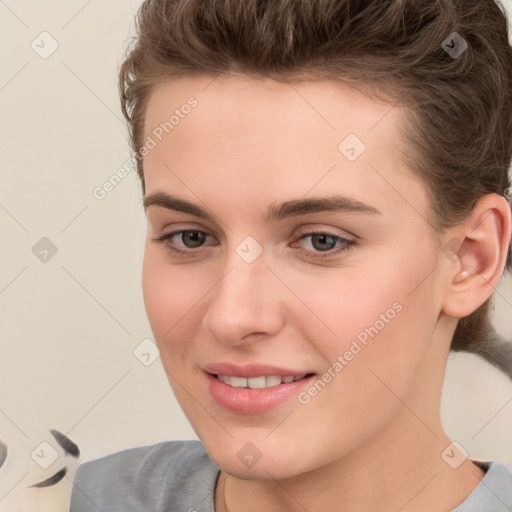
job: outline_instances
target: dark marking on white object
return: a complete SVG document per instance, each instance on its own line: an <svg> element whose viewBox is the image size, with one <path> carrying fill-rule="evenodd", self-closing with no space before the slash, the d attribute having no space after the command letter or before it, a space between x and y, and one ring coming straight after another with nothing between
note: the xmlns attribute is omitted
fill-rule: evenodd
<svg viewBox="0 0 512 512"><path fill-rule="evenodd" d="M66 474L67 470L66 468L63 468L55 474L49 478L43 481L32 485L27 487L47 487L55 485L63 479Z"/></svg>
<svg viewBox="0 0 512 512"><path fill-rule="evenodd" d="M58 443L66 453L71 455L77 458L80 456L80 451L78 445L75 443L64 434L54 429L50 429L50 432Z"/></svg>
<svg viewBox="0 0 512 512"><path fill-rule="evenodd" d="M0 442L0 468L2 467L7 457L7 451L8 453L7 447L1 440Z"/></svg>

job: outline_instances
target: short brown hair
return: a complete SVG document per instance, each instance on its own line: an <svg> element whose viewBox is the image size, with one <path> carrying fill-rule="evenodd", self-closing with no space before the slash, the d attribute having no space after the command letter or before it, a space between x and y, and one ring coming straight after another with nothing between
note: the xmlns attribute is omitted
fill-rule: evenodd
<svg viewBox="0 0 512 512"><path fill-rule="evenodd" d="M371 96L390 99L408 110L407 126L401 129L409 151L404 157L407 164L423 179L430 194L430 223L435 229L442 230L465 220L481 196L492 193L503 194L510 186L509 168L512 158L512 49L509 42L506 10L498 0L145 0L137 15L135 44L130 48L120 70L119 82L122 110L129 124L131 142L144 192L143 160L139 153L142 143L146 105L154 87L163 81L184 76L232 74L290 82L329 79L344 81ZM460 320L450 349L476 352L511 375L512 347L497 336L491 324L491 298L470 315ZM455 45L454 40L468 45L461 55L454 56L446 49ZM510 247L505 270L512 266Z"/></svg>

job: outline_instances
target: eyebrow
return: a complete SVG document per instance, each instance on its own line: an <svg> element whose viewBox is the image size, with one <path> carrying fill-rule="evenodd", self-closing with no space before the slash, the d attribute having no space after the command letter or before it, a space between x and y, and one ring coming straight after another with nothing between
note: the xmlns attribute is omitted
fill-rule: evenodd
<svg viewBox="0 0 512 512"><path fill-rule="evenodd" d="M269 208L265 218L267 222L279 221L289 217L305 215L312 213L329 212L362 213L377 215L381 215L380 211L374 207L355 199L340 195L331 196L304 199L292 200L279 203L273 203ZM211 215L205 210L199 206L188 201L168 194L163 192L157 192L144 197L143 204L145 210L152 206L158 206L170 210L182 212L206 219L210 219Z"/></svg>

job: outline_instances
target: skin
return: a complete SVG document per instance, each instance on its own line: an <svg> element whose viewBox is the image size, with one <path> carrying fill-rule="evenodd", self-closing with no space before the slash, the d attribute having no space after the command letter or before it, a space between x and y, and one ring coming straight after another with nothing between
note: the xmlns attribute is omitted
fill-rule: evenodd
<svg viewBox="0 0 512 512"><path fill-rule="evenodd" d="M453 470L440 455L451 443L440 422L440 398L449 346L458 318L473 312L490 295L500 276L510 236L510 209L504 198L494 194L481 199L466 222L437 237L428 222L428 193L423 183L401 161L400 126L407 112L370 99L347 86L328 81L290 84L232 76L185 78L160 84L152 93L145 116L146 136L192 95L199 103L144 159L146 198L157 192L172 194L209 210L209 220L154 205L147 207L148 231L143 269L143 293L148 316L168 379L184 412L214 462L222 469L215 494L216 511L380 510L409 512L452 510L474 490L485 474L468 459ZM221 408L208 393L202 366L217 361L266 363L323 374L365 328L371 326L396 302L403 308L306 406L294 398L264 414L252 415L234 413ZM267 223L264 217L272 203L328 195L343 194L377 208L381 214L323 211ZM352 163L337 148L350 132L365 143L367 149ZM237 254L236 247L249 235L257 240L264 252L250 265ZM154 239L179 230L198 230L208 233L201 247L178 234L164 244ZM331 238L323 243L302 235L326 231L357 243L334 255L338 246ZM252 468L242 464L236 454L248 441L256 446L262 457ZM460 258L442 249L453 237L465 245ZM323 260L314 257L325 248L333 255ZM169 247L189 251L188 256L177 257Z"/></svg>

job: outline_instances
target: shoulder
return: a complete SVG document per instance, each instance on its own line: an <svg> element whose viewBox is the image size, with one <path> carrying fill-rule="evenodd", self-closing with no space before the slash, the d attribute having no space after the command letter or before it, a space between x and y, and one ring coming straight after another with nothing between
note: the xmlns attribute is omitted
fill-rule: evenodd
<svg viewBox="0 0 512 512"><path fill-rule="evenodd" d="M486 475L488 477L485 481L486 486L490 492L504 504L506 504L506 510L509 511L512 507L512 470L501 463L495 461L491 461L488 463L489 469Z"/></svg>
<svg viewBox="0 0 512 512"><path fill-rule="evenodd" d="M487 510L495 512L509 512L512 508L512 470L500 462L494 461L489 461L485 463L478 463L479 466L487 468L486 474L482 480L475 489L462 504L451 511L453 512L480 512L483 510Z"/></svg>
<svg viewBox="0 0 512 512"><path fill-rule="evenodd" d="M136 447L110 454L81 464L76 472L71 499L70 512L84 512L101 510L105 512L127 512L147 510L167 511L170 504L184 510L192 508L208 511L213 504L213 494L219 470L211 460L200 441L168 441L146 446Z"/></svg>

